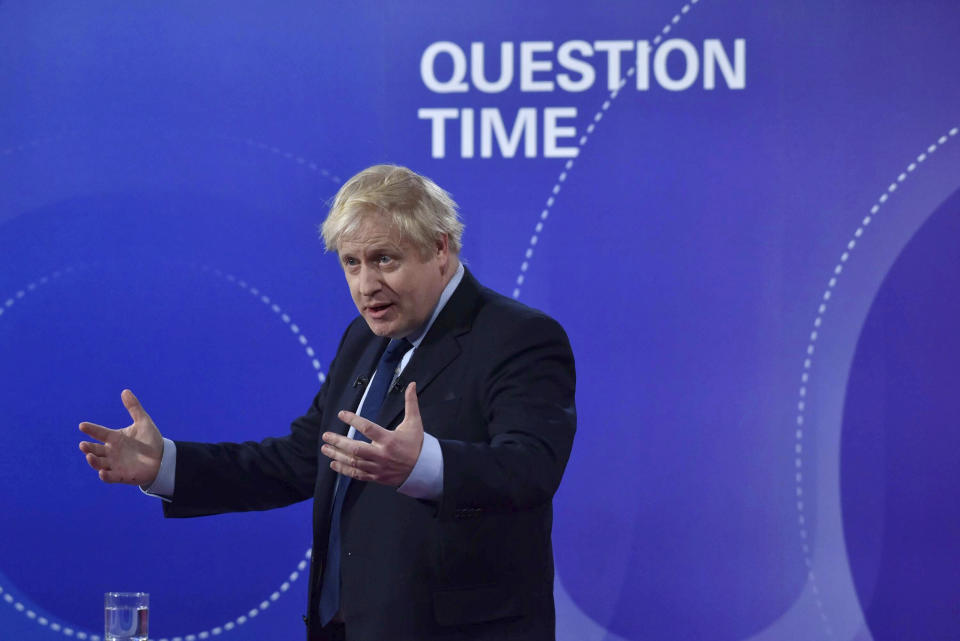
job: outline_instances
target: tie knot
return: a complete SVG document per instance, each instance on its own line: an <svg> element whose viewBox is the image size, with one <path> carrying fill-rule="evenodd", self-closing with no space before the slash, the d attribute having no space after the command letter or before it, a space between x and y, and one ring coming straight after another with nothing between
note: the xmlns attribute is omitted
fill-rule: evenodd
<svg viewBox="0 0 960 641"><path fill-rule="evenodd" d="M404 339L392 339L388 345L382 357L382 362L399 363L405 353L412 348L412 344L407 339L403 338Z"/></svg>

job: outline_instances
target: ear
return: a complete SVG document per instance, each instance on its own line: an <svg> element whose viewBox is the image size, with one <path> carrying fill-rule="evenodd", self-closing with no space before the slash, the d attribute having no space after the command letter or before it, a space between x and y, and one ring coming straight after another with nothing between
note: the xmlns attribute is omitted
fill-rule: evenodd
<svg viewBox="0 0 960 641"><path fill-rule="evenodd" d="M437 239L435 245L435 257L440 261L441 267L445 270L446 266L449 262L449 240L447 234L441 234Z"/></svg>

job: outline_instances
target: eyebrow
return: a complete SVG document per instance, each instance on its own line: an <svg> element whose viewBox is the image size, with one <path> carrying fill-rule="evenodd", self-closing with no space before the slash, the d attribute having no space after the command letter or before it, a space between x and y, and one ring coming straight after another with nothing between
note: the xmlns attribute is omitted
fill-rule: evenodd
<svg viewBox="0 0 960 641"><path fill-rule="evenodd" d="M345 257L353 257L389 254L394 255L401 254L402 250L399 244L387 241L371 245L364 246L354 251L339 251L342 260Z"/></svg>

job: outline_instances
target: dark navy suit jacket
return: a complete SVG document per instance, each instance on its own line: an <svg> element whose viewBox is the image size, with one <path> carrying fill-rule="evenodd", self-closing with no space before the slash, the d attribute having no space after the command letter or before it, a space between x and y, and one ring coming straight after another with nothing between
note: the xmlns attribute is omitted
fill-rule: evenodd
<svg viewBox="0 0 960 641"><path fill-rule="evenodd" d="M443 456L443 496L439 502L412 499L387 486L352 481L342 513L342 609L349 641L509 640L552 641L556 635L553 596L552 501L570 453L576 425L574 357L561 326L547 316L481 286L468 271L408 363L383 405L377 423L392 429L403 419L403 386L415 380L425 430L439 439ZM289 435L259 442L210 444L177 442L176 486L172 502L164 504L165 515L179 517L272 508L314 498L314 535L308 618L311 639L324 639L317 623L318 578L327 548L328 520L335 476L320 449L323 431L347 432L348 427L335 417L339 409L356 409L364 388L356 381L370 376L388 340L374 336L360 316L347 327L325 382L305 415L293 421Z"/></svg>

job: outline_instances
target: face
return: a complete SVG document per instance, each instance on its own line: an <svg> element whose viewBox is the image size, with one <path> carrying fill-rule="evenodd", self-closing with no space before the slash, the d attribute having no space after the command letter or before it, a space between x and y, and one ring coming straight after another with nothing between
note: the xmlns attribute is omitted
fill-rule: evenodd
<svg viewBox="0 0 960 641"><path fill-rule="evenodd" d="M427 322L452 272L446 237L442 238L425 258L420 250L408 241L401 239L399 232L389 221L379 216L370 215L356 231L338 242L338 253L354 303L375 335L403 339L418 330Z"/></svg>

